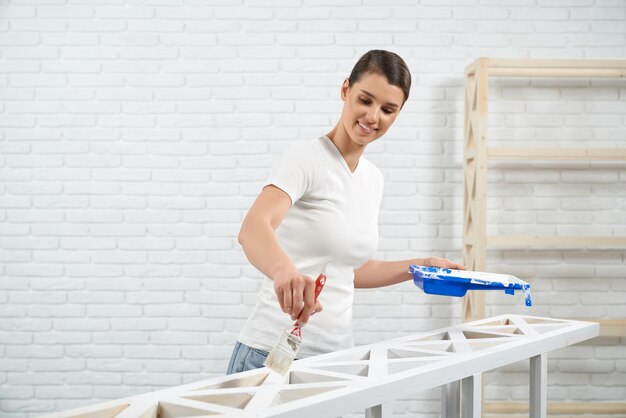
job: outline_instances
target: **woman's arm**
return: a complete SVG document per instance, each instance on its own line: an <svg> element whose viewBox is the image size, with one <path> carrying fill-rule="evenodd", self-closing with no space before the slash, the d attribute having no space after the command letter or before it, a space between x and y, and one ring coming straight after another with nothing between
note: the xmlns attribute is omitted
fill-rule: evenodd
<svg viewBox="0 0 626 418"><path fill-rule="evenodd" d="M443 258L433 257L422 259L419 258L399 261L393 261L371 260L366 263L355 271L354 284L356 288L373 288L391 285L403 282L411 279L412 277L408 271L411 264L415 264L424 266L439 267L462 270L466 270L466 267Z"/></svg>
<svg viewBox="0 0 626 418"><path fill-rule="evenodd" d="M245 217L238 236L238 240L241 245L246 256L252 265L268 277L274 281L274 288L282 310L291 316L292 320L298 320L302 323L306 323L313 311L321 311L321 305L314 301L315 280L299 273L297 269L280 245L274 231L280 225L291 205L291 199L287 193L275 186L269 185L262 190Z"/></svg>

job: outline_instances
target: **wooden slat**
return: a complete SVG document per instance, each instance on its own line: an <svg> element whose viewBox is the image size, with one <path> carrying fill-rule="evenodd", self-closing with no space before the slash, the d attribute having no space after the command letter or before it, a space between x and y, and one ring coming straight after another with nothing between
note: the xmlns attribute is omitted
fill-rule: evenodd
<svg viewBox="0 0 626 418"><path fill-rule="evenodd" d="M116 400L100 404L94 405L89 405L68 411L55 413L54 415L47 417L52 418L109 418L114 417L121 413L132 404L123 400Z"/></svg>
<svg viewBox="0 0 626 418"><path fill-rule="evenodd" d="M551 59L531 58L519 59L497 58L489 58L489 66L496 68L560 68L583 69L626 69L626 59Z"/></svg>
<svg viewBox="0 0 626 418"><path fill-rule="evenodd" d="M626 319L614 319L592 318L568 318L574 320L586 321L591 322L595 322L600 324L600 337L626 337Z"/></svg>
<svg viewBox="0 0 626 418"><path fill-rule="evenodd" d="M603 414L585 414L583 415L574 413L572 414L559 414L549 413L545 416L548 418L596 418L600 417L605 418L626 418L626 414L609 414L611 415ZM524 414L483 414L483 417L488 418L528 418L528 413Z"/></svg>
<svg viewBox="0 0 626 418"><path fill-rule="evenodd" d="M487 153L488 158L492 160L568 160L566 161L576 160L584 161L591 160L605 160L609 161L618 160L622 160L626 161L626 148L558 148L538 147L532 148L510 147L489 147Z"/></svg>
<svg viewBox="0 0 626 418"><path fill-rule="evenodd" d="M548 414L612 414L626 414L626 403L618 402L549 402L547 408ZM485 402L483 408L485 414L528 413L529 407L527 402Z"/></svg>
<svg viewBox="0 0 626 418"><path fill-rule="evenodd" d="M477 154L475 149L465 150L465 159L467 160L475 159Z"/></svg>
<svg viewBox="0 0 626 418"><path fill-rule="evenodd" d="M475 74L476 71L479 66L480 59L478 59L473 62L465 67L465 74L466 76Z"/></svg>
<svg viewBox="0 0 626 418"><path fill-rule="evenodd" d="M622 78L626 77L626 60L620 59L533 59L497 59L492 58L488 59L488 66L489 76L517 77L611 77Z"/></svg>
<svg viewBox="0 0 626 418"><path fill-rule="evenodd" d="M591 319L588 321L594 322L598 322L600 325L600 336L611 337L626 337L626 319Z"/></svg>
<svg viewBox="0 0 626 418"><path fill-rule="evenodd" d="M115 415L115 418L157 418L158 414L159 406L157 401L151 400L147 400L143 402L139 402L132 404L118 415Z"/></svg>
<svg viewBox="0 0 626 418"><path fill-rule="evenodd" d="M574 413L572 414L559 414L549 413L545 416L548 418L612 418L626 418L626 414L585 414L583 415ZM528 413L524 414L483 414L483 417L488 418L528 418Z"/></svg>
<svg viewBox="0 0 626 418"><path fill-rule="evenodd" d="M465 237L464 241L463 241L465 245L474 246L476 243L476 241L472 232L469 232Z"/></svg>
<svg viewBox="0 0 626 418"><path fill-rule="evenodd" d="M598 247L602 248L611 247L626 247L626 236L563 236L511 234L507 235L503 234L501 235L492 235L487 237L487 246L490 248L507 248L511 249L532 247L537 248L579 248Z"/></svg>
<svg viewBox="0 0 626 418"><path fill-rule="evenodd" d="M626 69L584 69L562 68L547 68L543 69L531 68L489 68L489 76L502 77L595 77L618 78L622 78L626 77Z"/></svg>
<svg viewBox="0 0 626 418"><path fill-rule="evenodd" d="M481 62L486 65L489 76L517 77L611 77L622 78L626 77L626 60L622 59L503 59L482 57L465 67L465 74L468 75L476 73Z"/></svg>
<svg viewBox="0 0 626 418"><path fill-rule="evenodd" d="M463 260L472 270L483 271L485 266L486 248L486 228L487 158L487 120L489 85L487 68L489 64L489 58L480 58L466 71L465 94L465 145L464 174L465 172L464 213L465 222L464 237L472 240L472 245L463 245ZM463 317L465 321L473 319L484 318L485 314L484 293L471 291L463 298ZM472 229L468 231L468 221Z"/></svg>

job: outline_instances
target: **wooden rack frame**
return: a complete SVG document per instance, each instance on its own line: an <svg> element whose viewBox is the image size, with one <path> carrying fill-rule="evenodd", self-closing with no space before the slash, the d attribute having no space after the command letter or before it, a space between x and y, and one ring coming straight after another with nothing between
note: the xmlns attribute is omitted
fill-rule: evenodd
<svg viewBox="0 0 626 418"><path fill-rule="evenodd" d="M304 418L337 417L365 409L367 418L391 418L394 400L433 388L442 387L442 418L480 418L481 411L482 372L525 360L530 359L529 401L526 407L532 418L546 418L547 366L547 353L598 336L599 328L596 323L516 315L503 315L491 318L412 335L295 361L284 377L264 368L166 389L155 392L51 414L43 418L177 418L199 416L214 416L238 418Z"/></svg>
<svg viewBox="0 0 626 418"><path fill-rule="evenodd" d="M574 237L531 235L487 235L487 176L488 162L492 160L515 160L588 161L593 160L626 161L626 148L543 148L489 147L487 139L489 93L488 89L489 77L591 77L626 78L626 59L585 60L581 59L566 60L544 59L498 59L482 57L465 68L464 191L464 212L463 255L464 263L470 270L485 271L487 248L519 249L528 248L602 248L626 247L626 237L610 236L582 236ZM572 410L571 404L565 403L552 408L551 413L587 413L626 413L626 403L598 404L583 404ZM485 301L483 292L469 292L463 303L463 320L482 319L485 315ZM626 319L591 319L601 325L600 336L626 336ZM508 408L508 412L521 412L518 405L511 403L500 403L495 407L486 407L484 411L501 412Z"/></svg>

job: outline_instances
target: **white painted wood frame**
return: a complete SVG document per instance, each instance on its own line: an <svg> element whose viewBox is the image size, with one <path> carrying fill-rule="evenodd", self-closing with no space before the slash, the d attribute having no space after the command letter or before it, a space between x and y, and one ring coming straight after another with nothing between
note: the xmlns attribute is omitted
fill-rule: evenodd
<svg viewBox="0 0 626 418"><path fill-rule="evenodd" d="M546 368L545 359L548 352L595 337L600 331L597 323L515 315L503 315L432 331L416 334L296 361L284 377L264 368L195 383L49 415L48 418L171 418L195 416L238 417L244 418L261 417L304 418L337 417L357 411L367 411L368 418L390 417L393 401L425 390L442 386L454 388L448 394L444 416L480 417L480 380L483 372L527 359L531 359L530 408L537 417L545 415Z"/></svg>

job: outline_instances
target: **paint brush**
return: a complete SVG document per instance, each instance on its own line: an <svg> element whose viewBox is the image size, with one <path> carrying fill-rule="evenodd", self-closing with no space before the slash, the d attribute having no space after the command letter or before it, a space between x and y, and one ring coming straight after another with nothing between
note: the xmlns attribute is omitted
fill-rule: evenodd
<svg viewBox="0 0 626 418"><path fill-rule="evenodd" d="M265 366L273 370L281 375L285 375L289 369L296 356L302 342L301 325L299 321L295 321L293 328L288 328L283 331L277 340L264 363ZM321 273L316 280L315 284L314 303L317 299L325 283L327 277Z"/></svg>

